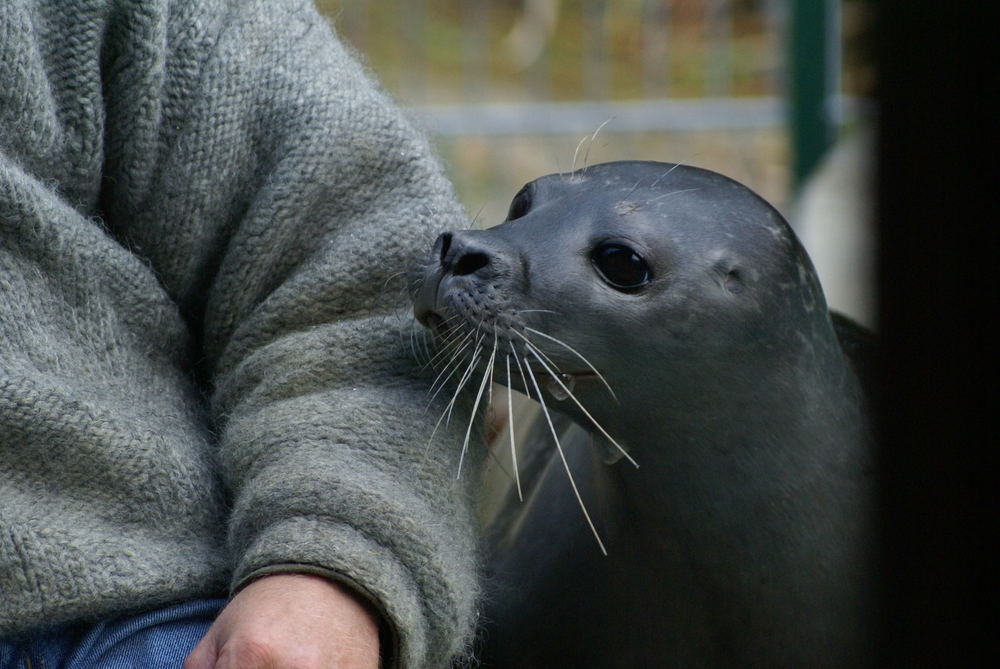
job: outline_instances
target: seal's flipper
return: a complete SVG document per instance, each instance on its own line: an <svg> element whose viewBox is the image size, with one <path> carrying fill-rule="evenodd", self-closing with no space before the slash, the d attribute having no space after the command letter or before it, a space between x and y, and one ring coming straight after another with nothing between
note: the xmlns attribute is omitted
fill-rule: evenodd
<svg viewBox="0 0 1000 669"><path fill-rule="evenodd" d="M876 380L878 376L878 339L875 333L848 317L835 311L831 310L830 315L838 341L851 367L859 379L866 394L869 398L877 397Z"/></svg>

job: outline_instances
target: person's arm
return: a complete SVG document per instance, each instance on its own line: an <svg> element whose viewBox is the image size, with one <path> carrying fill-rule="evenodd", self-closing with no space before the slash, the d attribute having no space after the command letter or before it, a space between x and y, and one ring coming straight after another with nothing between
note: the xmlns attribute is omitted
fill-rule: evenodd
<svg viewBox="0 0 1000 669"><path fill-rule="evenodd" d="M425 141L375 88L307 1L260 1L169 3L171 15L161 24L167 3L144 3L108 42L105 220L113 232L149 261L200 337L204 378L209 386L221 470L232 499L228 535L233 558L233 609L277 574L309 573L344 586L382 621L391 647L383 650L400 667L444 665L466 642L473 622L476 585L466 480L456 481L458 450L456 423L429 440L437 416L408 349L410 321L401 275L442 229L464 225L463 214ZM162 29L163 51L150 50L149 29Z"/></svg>

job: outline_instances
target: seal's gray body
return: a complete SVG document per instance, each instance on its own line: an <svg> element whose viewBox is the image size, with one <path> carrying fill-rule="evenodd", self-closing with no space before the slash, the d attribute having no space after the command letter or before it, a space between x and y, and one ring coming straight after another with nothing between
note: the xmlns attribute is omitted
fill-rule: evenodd
<svg viewBox="0 0 1000 669"><path fill-rule="evenodd" d="M547 360L576 381L573 393L593 417L641 466L605 465L596 450L566 445L571 469L610 554L599 553L562 470L551 465L537 478L525 502L492 529L490 568L494 595L487 601L485 664L500 667L806 666L857 667L867 662L870 607L870 522L869 439L859 382L840 345L813 269L798 240L776 210L740 184L707 170L659 163L629 162L598 165L567 175L550 175L528 185L512 206L512 219L494 229L448 234L436 246L415 304L418 318L439 324L456 315L471 328L494 333L516 351L526 332ZM622 291L597 270L596 250L610 244L633 250L649 270L641 284ZM546 392L541 399L595 433L593 422L572 402ZM572 350L587 358L617 393L617 402ZM541 331L566 345L531 335Z"/></svg>

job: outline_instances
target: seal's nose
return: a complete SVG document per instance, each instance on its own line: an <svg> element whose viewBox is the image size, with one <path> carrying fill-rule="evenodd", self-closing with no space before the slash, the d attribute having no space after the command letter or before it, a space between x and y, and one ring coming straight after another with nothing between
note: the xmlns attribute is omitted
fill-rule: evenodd
<svg viewBox="0 0 1000 669"><path fill-rule="evenodd" d="M495 257L495 253L486 245L472 238L470 233L475 231L454 232L448 232L441 234L436 242L442 271L457 276L469 275L490 266Z"/></svg>

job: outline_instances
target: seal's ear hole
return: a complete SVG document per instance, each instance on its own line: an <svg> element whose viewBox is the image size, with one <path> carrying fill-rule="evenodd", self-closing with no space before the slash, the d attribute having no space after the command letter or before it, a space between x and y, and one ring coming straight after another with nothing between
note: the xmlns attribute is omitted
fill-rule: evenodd
<svg viewBox="0 0 1000 669"><path fill-rule="evenodd" d="M529 210L532 203L531 190L531 183L524 186L514 197L509 208L506 220L511 221L523 217Z"/></svg>
<svg viewBox="0 0 1000 669"><path fill-rule="evenodd" d="M732 294L740 294L745 288L742 277L739 271L735 269L731 269L725 276L724 283L727 291Z"/></svg>

